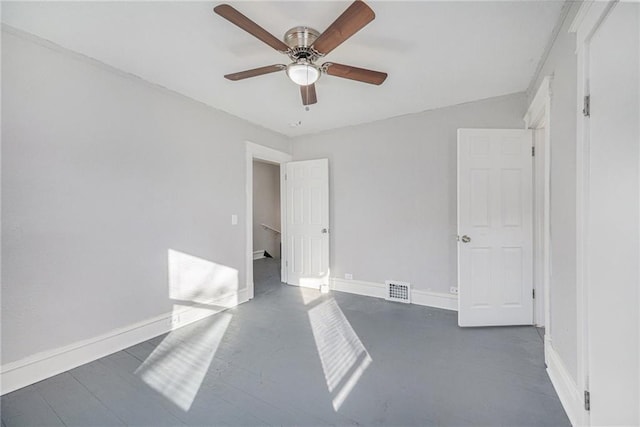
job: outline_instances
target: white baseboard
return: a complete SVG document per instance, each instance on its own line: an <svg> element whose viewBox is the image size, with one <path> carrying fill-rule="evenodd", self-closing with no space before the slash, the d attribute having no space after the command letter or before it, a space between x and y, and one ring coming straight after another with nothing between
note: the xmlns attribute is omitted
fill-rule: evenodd
<svg viewBox="0 0 640 427"><path fill-rule="evenodd" d="M458 311L458 299L456 295L444 293L433 292L429 291L415 290L412 289L411 294L411 302L415 304L438 308L455 311Z"/></svg>
<svg viewBox="0 0 640 427"><path fill-rule="evenodd" d="M260 259L265 258L264 254L265 252L264 250L260 250L258 251L254 251L253 254L253 260L257 260Z"/></svg>
<svg viewBox="0 0 640 427"><path fill-rule="evenodd" d="M379 298L385 298L386 294L386 288L385 284L355 280L349 280L337 278L330 278L330 289L338 291ZM411 303L426 306L456 311L458 310L457 295L412 289L411 292Z"/></svg>
<svg viewBox="0 0 640 427"><path fill-rule="evenodd" d="M248 292L246 288L235 293L230 294L202 304L198 307L190 307L180 306L172 311L95 337L52 350L46 351L32 355L17 361L5 364L0 367L1 386L0 395L5 394L77 367L181 327L218 313L248 300ZM212 310L210 306L215 304L216 308Z"/></svg>
<svg viewBox="0 0 640 427"><path fill-rule="evenodd" d="M385 288L383 284L354 280L350 280L335 278L330 278L329 283L330 289L354 294L372 297L381 298L385 298Z"/></svg>
<svg viewBox="0 0 640 427"><path fill-rule="evenodd" d="M581 424L583 408L583 397L575 382L567 370L562 360L551 344L551 340L545 339L545 358L547 365L547 373L554 387L572 425L577 426Z"/></svg>

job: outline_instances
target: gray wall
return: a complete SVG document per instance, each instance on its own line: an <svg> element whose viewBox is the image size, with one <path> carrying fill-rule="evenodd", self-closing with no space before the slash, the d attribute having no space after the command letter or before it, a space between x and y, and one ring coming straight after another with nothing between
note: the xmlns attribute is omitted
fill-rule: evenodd
<svg viewBox="0 0 640 427"><path fill-rule="evenodd" d="M261 224L266 224L279 230L281 229L280 218L280 166L254 160L253 165L253 251L265 250L271 255L276 258L280 258L280 235L261 226Z"/></svg>
<svg viewBox="0 0 640 427"><path fill-rule="evenodd" d="M331 273L333 277L344 278L344 273L352 273L354 279L382 283L388 279L407 281L416 289L448 293L451 286L457 286L456 151L457 128L522 128L527 96L521 93L386 120L298 138L294 140L292 147L294 160L329 158L330 177Z"/></svg>
<svg viewBox="0 0 640 427"><path fill-rule="evenodd" d="M565 366L575 381L577 377L577 319L576 272L576 136L577 64L575 35L567 32L579 5L577 1L571 8L540 72L529 98L529 103L533 98L544 76L553 75L551 90L550 147L551 151L550 210L551 252L550 311L552 346L562 359Z"/></svg>
<svg viewBox="0 0 640 427"><path fill-rule="evenodd" d="M168 270L169 249L239 270L239 285L244 289L245 235L245 139L289 152L288 139L211 108L61 50L2 31L2 51L2 362L6 363L104 333L171 311L174 301L169 297ZM239 214L239 225L231 226L230 216Z"/></svg>

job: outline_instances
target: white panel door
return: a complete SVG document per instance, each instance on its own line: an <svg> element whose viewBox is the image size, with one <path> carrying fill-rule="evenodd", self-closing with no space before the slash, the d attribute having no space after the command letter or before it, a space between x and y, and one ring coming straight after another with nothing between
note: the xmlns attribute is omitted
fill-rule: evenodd
<svg viewBox="0 0 640 427"><path fill-rule="evenodd" d="M475 129L459 129L458 134L458 200L459 326L528 325L533 324L532 235L532 130Z"/></svg>
<svg viewBox="0 0 640 427"><path fill-rule="evenodd" d="M586 275L588 330L588 385L591 395L591 426L640 426L640 274L639 265L640 251L639 186L640 172L640 4L620 2L616 4L593 34L588 46L588 74L591 108L588 124L589 148L586 241L587 271Z"/></svg>
<svg viewBox="0 0 640 427"><path fill-rule="evenodd" d="M286 230L288 245L287 266L287 283L294 285L317 288L323 285L328 285L329 267L329 238L328 159L291 162L286 164Z"/></svg>

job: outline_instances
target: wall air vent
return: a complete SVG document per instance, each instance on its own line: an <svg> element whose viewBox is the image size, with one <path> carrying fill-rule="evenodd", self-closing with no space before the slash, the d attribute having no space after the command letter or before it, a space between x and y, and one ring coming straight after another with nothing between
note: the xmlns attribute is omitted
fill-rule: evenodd
<svg viewBox="0 0 640 427"><path fill-rule="evenodd" d="M385 282L386 286L386 295L385 299L389 301L393 301L405 303L410 303L410 284L405 282L393 281L389 280Z"/></svg>

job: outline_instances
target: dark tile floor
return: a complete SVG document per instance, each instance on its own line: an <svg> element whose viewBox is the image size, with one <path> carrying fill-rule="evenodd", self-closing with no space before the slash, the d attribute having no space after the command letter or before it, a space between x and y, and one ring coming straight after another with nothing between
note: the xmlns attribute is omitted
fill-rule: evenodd
<svg viewBox="0 0 640 427"><path fill-rule="evenodd" d="M125 425L142 426L177 425L313 425L570 426L569 422L545 372L542 340L534 327L515 327L459 329L455 312L390 302L336 292L326 295L310 290L280 284L277 260L265 259L255 262L256 295L253 301L1 397L2 427L46 425L89 426Z"/></svg>

